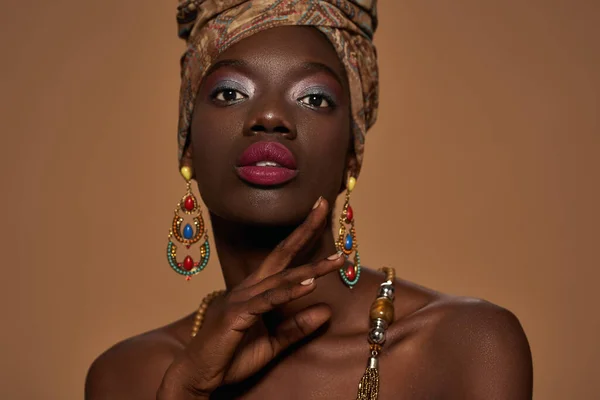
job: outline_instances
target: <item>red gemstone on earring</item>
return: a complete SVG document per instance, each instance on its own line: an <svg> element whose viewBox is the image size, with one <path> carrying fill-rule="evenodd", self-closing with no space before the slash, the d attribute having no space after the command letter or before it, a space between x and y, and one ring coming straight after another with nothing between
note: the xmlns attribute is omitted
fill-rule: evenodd
<svg viewBox="0 0 600 400"><path fill-rule="evenodd" d="M345 271L345 275L348 280L353 281L356 277L356 273L355 266L351 264L349 264Z"/></svg>
<svg viewBox="0 0 600 400"><path fill-rule="evenodd" d="M192 270L194 267L194 262L190 255L184 258L183 264L183 268L188 271Z"/></svg>
<svg viewBox="0 0 600 400"><path fill-rule="evenodd" d="M353 218L353 211L351 206L349 204L346 211L346 218L347 222L351 222Z"/></svg>
<svg viewBox="0 0 600 400"><path fill-rule="evenodd" d="M191 211L193 210L195 206L195 202L193 197L190 195L191 196L187 196L184 202L184 206L187 211Z"/></svg>

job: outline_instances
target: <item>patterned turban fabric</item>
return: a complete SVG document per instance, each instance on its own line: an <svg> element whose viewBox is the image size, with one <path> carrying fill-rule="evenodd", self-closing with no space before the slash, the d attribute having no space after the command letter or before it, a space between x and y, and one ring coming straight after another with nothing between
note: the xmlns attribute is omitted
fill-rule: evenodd
<svg viewBox="0 0 600 400"><path fill-rule="evenodd" d="M351 103L352 125L355 152L358 159L357 174L362 164L365 134L376 120L378 100L378 72L376 50L372 42L374 32L377 26L376 0L180 0L177 17L179 37L186 41L187 49L181 60L181 80L178 140L180 160L188 140L195 98L204 75L215 59L230 46L251 35L267 29L279 26L313 26L322 32L331 42L344 66L349 83Z"/></svg>

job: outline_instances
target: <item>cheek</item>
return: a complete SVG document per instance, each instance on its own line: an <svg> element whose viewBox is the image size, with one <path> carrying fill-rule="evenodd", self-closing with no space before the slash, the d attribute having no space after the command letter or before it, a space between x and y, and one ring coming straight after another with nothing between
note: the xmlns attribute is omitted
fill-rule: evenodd
<svg viewBox="0 0 600 400"><path fill-rule="evenodd" d="M193 165L199 190L205 200L211 201L206 197L217 193L225 179L230 179L233 175L232 171L234 167L235 159L234 151L236 138L242 130L242 116L232 115L230 111L226 115L222 115L222 110L208 107L198 107L194 114L191 130L192 139Z"/></svg>
<svg viewBox="0 0 600 400"><path fill-rule="evenodd" d="M348 149L350 133L350 124L346 114L342 112L337 112L334 115L326 118L313 118L307 121L302 130L306 132L303 136L299 131L299 139L306 137L310 144L310 152L311 158L316 158L323 159L322 162L342 164Z"/></svg>
<svg viewBox="0 0 600 400"><path fill-rule="evenodd" d="M191 129L194 163L201 165L210 165L219 168L217 161L220 160L222 165L232 149L232 145L236 138L236 133L241 132L243 121L242 116L238 116L234 115L230 112L225 113L220 109L204 107L199 107L194 114Z"/></svg>
<svg viewBox="0 0 600 400"><path fill-rule="evenodd" d="M305 168L312 177L318 177L317 181L323 190L328 184L336 194L339 189L344 172L346 168L346 160L350 138L350 123L346 112L339 112L326 118L320 117L316 117L306 121L298 135L298 140L302 141L303 145L306 149L307 161Z"/></svg>

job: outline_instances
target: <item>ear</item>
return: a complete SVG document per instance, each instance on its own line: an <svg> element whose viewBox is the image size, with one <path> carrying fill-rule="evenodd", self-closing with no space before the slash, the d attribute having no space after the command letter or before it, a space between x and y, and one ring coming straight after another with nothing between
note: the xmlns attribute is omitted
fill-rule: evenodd
<svg viewBox="0 0 600 400"><path fill-rule="evenodd" d="M185 166L189 167L192 171L192 179L196 178L195 177L195 171L193 165L193 158L192 151L191 138L189 138L185 147L181 158L179 161L179 168L181 171L181 168Z"/></svg>
<svg viewBox="0 0 600 400"><path fill-rule="evenodd" d="M354 148L353 141L348 148L348 152L346 158L346 165L343 178L341 187L340 192L343 192L346 188L347 183L349 177L357 177L358 171L358 163L356 155Z"/></svg>

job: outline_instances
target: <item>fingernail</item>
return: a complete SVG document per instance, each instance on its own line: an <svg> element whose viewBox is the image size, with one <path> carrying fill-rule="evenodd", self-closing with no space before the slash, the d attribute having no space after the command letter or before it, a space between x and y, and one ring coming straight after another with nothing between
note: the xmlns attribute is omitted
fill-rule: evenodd
<svg viewBox="0 0 600 400"><path fill-rule="evenodd" d="M312 208L313 210L317 208L320 204L322 200L322 196L320 196Z"/></svg>
<svg viewBox="0 0 600 400"><path fill-rule="evenodd" d="M301 284L302 285L306 286L312 284L314 280L314 278L309 278L309 279L302 281Z"/></svg>
<svg viewBox="0 0 600 400"><path fill-rule="evenodd" d="M329 260L335 260L341 257L343 253L342 251L338 251L338 252L326 258Z"/></svg>

